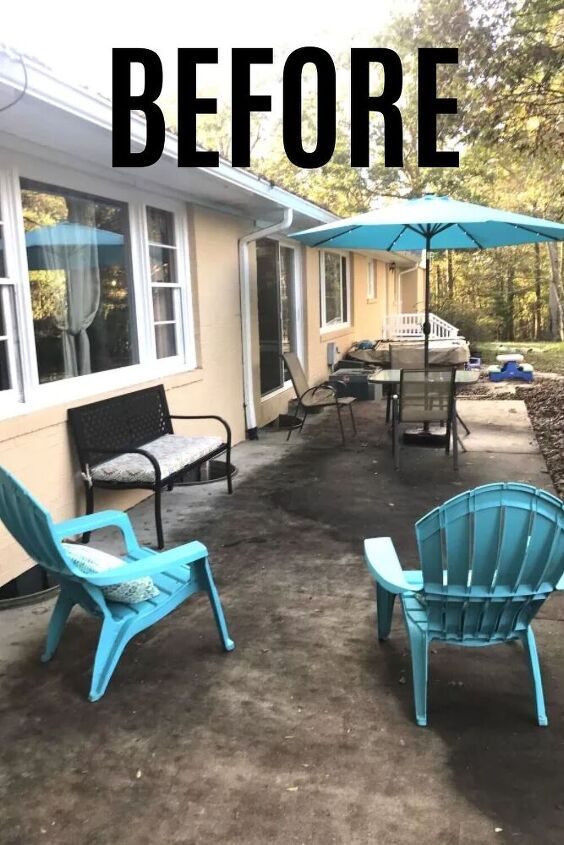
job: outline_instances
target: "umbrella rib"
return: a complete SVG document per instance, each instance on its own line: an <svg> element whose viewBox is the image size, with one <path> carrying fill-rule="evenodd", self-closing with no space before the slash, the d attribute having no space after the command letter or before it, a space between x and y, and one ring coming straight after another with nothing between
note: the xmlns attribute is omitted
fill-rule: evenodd
<svg viewBox="0 0 564 845"><path fill-rule="evenodd" d="M439 224L435 224L428 232L424 229L422 225L418 227L408 224L403 227L412 231L421 236L427 237L427 233L431 239L436 235L441 233L446 230L452 227L455 224L449 223L443 225Z"/></svg>
<svg viewBox="0 0 564 845"><path fill-rule="evenodd" d="M413 227L409 227L406 223L406 225L403 225L402 229L390 244L386 249L385 247L385 251L391 251L392 248L399 239L403 234L407 228L411 228Z"/></svg>
<svg viewBox="0 0 564 845"><path fill-rule="evenodd" d="M311 245L314 248L328 243L333 240L349 233L362 227L358 224L355 224L349 228L330 237L331 238L326 238L322 240Z"/></svg>
<svg viewBox="0 0 564 845"><path fill-rule="evenodd" d="M562 240L562 239L555 236L549 235L545 233L540 232L530 227L525 226L521 224L509 223L506 225L510 225L523 230L534 234L545 239L558 242Z"/></svg>
<svg viewBox="0 0 564 845"><path fill-rule="evenodd" d="M456 225L460 228L469 239L480 249L484 249L483 245L473 236L467 230L465 227L458 223Z"/></svg>
<svg viewBox="0 0 564 845"><path fill-rule="evenodd" d="M436 229L432 232L432 237L433 237L438 234L440 234L450 228L454 226L456 224L451 223L447 223L443 225L438 225Z"/></svg>

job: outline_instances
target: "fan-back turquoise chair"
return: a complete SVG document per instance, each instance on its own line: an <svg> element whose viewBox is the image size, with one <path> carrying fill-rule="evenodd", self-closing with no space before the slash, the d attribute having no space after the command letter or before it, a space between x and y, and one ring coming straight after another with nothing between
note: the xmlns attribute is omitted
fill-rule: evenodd
<svg viewBox="0 0 564 845"><path fill-rule="evenodd" d="M419 520L415 527L421 566L421 571L403 571L390 538L366 539L365 557L370 573L375 580L379 639L384 640L389 636L395 597L400 596L411 649L416 722L423 726L427 724L428 643L435 640L466 646L487 646L521 640L527 655L534 686L538 724L547 725L540 667L531 622L546 599L556 589L564 589L564 503L545 491L520 483L499 483L482 486L454 497Z"/></svg>
<svg viewBox="0 0 564 845"><path fill-rule="evenodd" d="M197 541L160 553L138 545L129 517L121 511L104 511L55 524L47 511L8 471L0 466L0 519L31 558L55 576L60 585L60 592L48 627L46 647L41 660L49 661L55 653L68 617L74 605L79 605L87 612L101 619L102 625L94 662L89 698L93 702L102 696L125 647L133 636L162 619L190 596L199 591L207 592L219 631L221 642L226 651L233 650L234 644L229 635L220 600L213 578L206 547ZM126 550L121 567L101 573L85 574L79 570L65 549L62 539L109 526L116 526L122 533ZM137 579L144 576L151 576L159 592L156 598L132 604L108 601L100 588Z"/></svg>

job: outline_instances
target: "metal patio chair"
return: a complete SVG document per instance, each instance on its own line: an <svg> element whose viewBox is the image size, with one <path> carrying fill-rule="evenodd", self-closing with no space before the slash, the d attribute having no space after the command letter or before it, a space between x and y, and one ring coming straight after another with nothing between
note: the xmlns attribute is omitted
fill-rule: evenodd
<svg viewBox="0 0 564 845"><path fill-rule="evenodd" d="M452 437L453 468L458 470L458 442L455 391L455 368L448 369L418 370L401 370L399 389L399 393L392 396L392 445L395 470L400 468L400 428L403 423L420 424L437 423L445 425L445 434L436 438L444 443L446 455L450 453L450 442Z"/></svg>
<svg viewBox="0 0 564 845"><path fill-rule="evenodd" d="M420 369L424 368L424 346L420 344L390 343L389 348L390 370L416 369ZM392 397L394 393L393 385L387 385L386 423L390 423L392 403Z"/></svg>
<svg viewBox="0 0 564 845"><path fill-rule="evenodd" d="M390 353L390 369L394 370L413 369L424 369L424 345L413 343L390 343L389 347ZM390 384L388 387L386 411L386 423L390 423L393 388ZM462 426L467 436L472 432L457 412L457 421ZM432 370L437 369L445 369L445 365L435 364L430 364L428 369ZM460 444L464 450L463 442L460 439Z"/></svg>
<svg viewBox="0 0 564 845"><path fill-rule="evenodd" d="M41 661L47 662L54 656L73 605L79 605L88 613L100 619L102 624L94 661L89 699L94 702L103 695L126 645L133 636L162 619L194 593L202 591L208 595L224 650L231 651L235 646L229 635L220 599L213 578L206 547L198 542L191 542L160 553L138 545L129 517L121 511L104 511L55 524L46 509L4 468L0 467L0 520L33 560L53 574L60 585L60 593L49 622L46 645ZM122 558L80 546L62 542L65 538L113 525L121 531L127 552ZM103 570L85 572L74 555L81 551L111 559ZM132 603L132 592L136 581L138 591L140 578L144 589L150 588L150 598ZM122 601L109 599L109 590L125 588Z"/></svg>
<svg viewBox="0 0 564 845"><path fill-rule="evenodd" d="M482 486L454 497L419 520L415 526L421 569L417 571L403 571L391 539L387 537L368 539L364 542L365 559L376 587L378 638L386 641L390 632L394 599L399 595L410 642L416 722L422 726L427 724L428 649L433 640L463 646L488 646L521 640L527 657L534 688L538 725L547 725L540 666L531 622L553 590L564 590L564 503L545 491L521 483L497 483Z"/></svg>
<svg viewBox="0 0 564 845"><path fill-rule="evenodd" d="M348 408L354 435L357 433L352 406L356 397L339 397L337 387L333 384L326 382L310 387L298 356L294 353L284 353L282 357L288 370L298 400L295 415L297 421L299 417L299 410L303 409L303 417L298 431L302 432L308 412L313 409L318 409L327 407L335 408L337 415L341 434L342 444L346 445L343 423L341 415L343 408ZM290 428L287 437L287 441L291 438L292 428Z"/></svg>

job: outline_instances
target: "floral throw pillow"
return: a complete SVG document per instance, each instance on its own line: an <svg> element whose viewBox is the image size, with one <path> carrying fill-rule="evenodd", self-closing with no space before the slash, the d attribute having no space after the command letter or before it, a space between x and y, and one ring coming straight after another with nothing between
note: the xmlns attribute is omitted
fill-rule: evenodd
<svg viewBox="0 0 564 845"><path fill-rule="evenodd" d="M121 567L124 563L120 558L95 548L79 544L69 543L63 543L65 550L77 568L86 575L105 572ZM101 587L101 591L107 600L129 604L135 604L158 596L159 592L151 577L141 577L114 585Z"/></svg>

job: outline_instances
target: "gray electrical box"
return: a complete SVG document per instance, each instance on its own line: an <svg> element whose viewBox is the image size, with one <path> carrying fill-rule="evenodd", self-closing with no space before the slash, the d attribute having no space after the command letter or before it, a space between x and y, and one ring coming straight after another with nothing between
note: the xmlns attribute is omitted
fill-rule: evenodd
<svg viewBox="0 0 564 845"><path fill-rule="evenodd" d="M329 378L329 382L334 385L337 389L339 396L351 396L361 400L368 400L381 399L382 395L382 386L368 381L368 377L375 372L371 369L352 369L348 368L336 370Z"/></svg>

